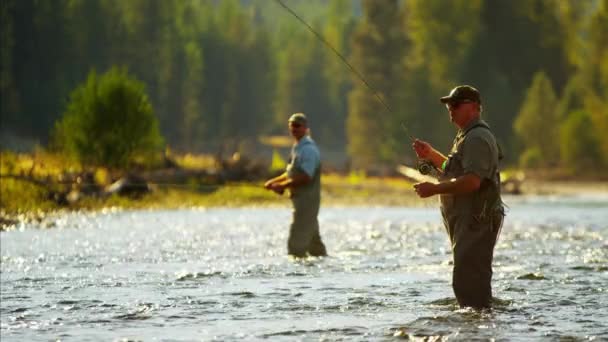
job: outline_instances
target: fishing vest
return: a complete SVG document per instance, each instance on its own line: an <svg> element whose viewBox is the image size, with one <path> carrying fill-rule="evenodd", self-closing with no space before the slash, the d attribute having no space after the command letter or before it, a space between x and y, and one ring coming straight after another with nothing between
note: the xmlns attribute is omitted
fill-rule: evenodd
<svg viewBox="0 0 608 342"><path fill-rule="evenodd" d="M499 213L504 216L504 209L500 191L500 176L498 165L503 156L500 147L492 135L496 148L497 157L496 162L492 167L489 178L485 176L481 181L480 188L473 193L460 195L442 195L441 203L444 210L451 212L457 215L469 212L477 222L487 222L494 214ZM448 157L442 178L440 179L445 180L459 177L465 174L463 163L463 155L462 147L467 138L468 134L475 129L483 129L487 130L491 133L490 127L484 122L480 121L459 134L455 138L451 152Z"/></svg>

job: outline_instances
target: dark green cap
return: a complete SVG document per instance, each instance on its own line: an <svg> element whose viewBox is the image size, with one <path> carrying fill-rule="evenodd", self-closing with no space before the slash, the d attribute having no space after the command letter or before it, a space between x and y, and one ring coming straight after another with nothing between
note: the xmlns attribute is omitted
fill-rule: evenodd
<svg viewBox="0 0 608 342"><path fill-rule="evenodd" d="M288 121L289 122L300 123L298 124L306 125L307 123L307 117L302 113L296 113L292 115L291 116Z"/></svg>
<svg viewBox="0 0 608 342"><path fill-rule="evenodd" d="M479 91L473 87L468 85L460 85L451 90L450 95L446 96L440 98L440 102L445 103L458 103L475 102L481 104L481 99Z"/></svg>

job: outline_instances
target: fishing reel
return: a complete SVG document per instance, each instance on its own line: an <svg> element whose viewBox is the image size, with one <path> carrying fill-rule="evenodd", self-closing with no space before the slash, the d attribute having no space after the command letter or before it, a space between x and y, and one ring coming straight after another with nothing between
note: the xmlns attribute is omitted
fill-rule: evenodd
<svg viewBox="0 0 608 342"><path fill-rule="evenodd" d="M435 169L433 163L427 160L419 159L417 163L417 168L420 173L424 175L428 175L432 173L434 169Z"/></svg>

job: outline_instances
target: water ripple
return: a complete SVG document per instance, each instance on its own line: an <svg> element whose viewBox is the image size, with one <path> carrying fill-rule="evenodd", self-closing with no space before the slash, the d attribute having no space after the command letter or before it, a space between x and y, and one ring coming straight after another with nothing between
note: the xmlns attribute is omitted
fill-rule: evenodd
<svg viewBox="0 0 608 342"><path fill-rule="evenodd" d="M60 219L56 229L25 229L0 232L1 255L0 270L0 332L3 341L74 339L77 335L89 340L154 339L165 338L170 325L173 340L378 340L400 338L425 341L458 340L600 340L608 338L608 277L608 202L578 198L524 199L513 204L495 251L493 288L495 297L491 312L460 310L451 290L451 249L436 208L323 208L320 217L323 238L331 255L325 258L289 259L284 255L290 216L289 208L152 211L110 211L95 214L71 213Z"/></svg>

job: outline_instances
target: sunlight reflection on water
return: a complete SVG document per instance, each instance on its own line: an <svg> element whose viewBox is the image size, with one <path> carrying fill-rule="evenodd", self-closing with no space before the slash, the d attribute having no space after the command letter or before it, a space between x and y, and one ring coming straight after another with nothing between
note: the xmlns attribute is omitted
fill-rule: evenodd
<svg viewBox="0 0 608 342"><path fill-rule="evenodd" d="M59 220L55 229L30 227L1 233L1 330L2 340L110 340L121 339L162 340L321 339L376 340L395 337L427 338L563 339L608 338L608 228L608 196L535 197L507 198L511 208L495 253L494 276L495 310L481 313L458 309L452 293L449 245L436 208L323 208L320 217L323 237L331 254L329 258L291 261L284 255L290 209L224 209L124 212L114 211L92 214L69 214Z"/></svg>

